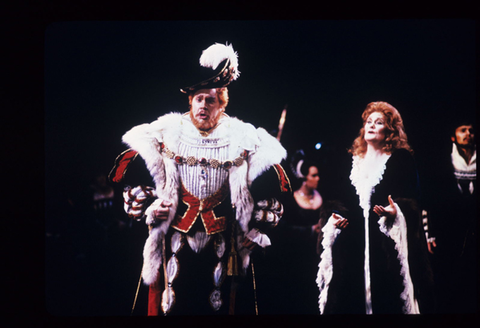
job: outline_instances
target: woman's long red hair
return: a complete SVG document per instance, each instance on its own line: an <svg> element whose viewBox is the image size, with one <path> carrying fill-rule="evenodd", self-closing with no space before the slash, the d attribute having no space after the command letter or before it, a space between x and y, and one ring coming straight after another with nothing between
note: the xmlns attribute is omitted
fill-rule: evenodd
<svg viewBox="0 0 480 328"><path fill-rule="evenodd" d="M405 149L412 153L413 151L408 143L408 139L404 129L403 121L400 114L396 108L386 102L379 101L377 102L372 102L368 104L362 115L363 125L358 136L354 141L349 151L351 154L363 157L367 150L367 144L364 138L365 134L365 125L366 121L371 114L375 112L379 112L384 116L385 136L386 136L382 150L386 153L390 154L397 149Z"/></svg>

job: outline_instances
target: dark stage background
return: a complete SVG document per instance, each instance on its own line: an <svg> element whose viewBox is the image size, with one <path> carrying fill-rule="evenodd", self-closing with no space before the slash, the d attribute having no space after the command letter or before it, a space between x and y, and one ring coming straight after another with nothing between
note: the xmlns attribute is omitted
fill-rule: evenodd
<svg viewBox="0 0 480 328"><path fill-rule="evenodd" d="M239 57L240 78L229 86L230 98L226 113L275 133L283 107L288 104L286 122L281 141L290 153L303 148L307 155L326 163L324 177L336 178L337 158L342 158L360 129L362 111L369 102L382 100L390 103L401 112L421 175L429 167L432 155L449 143L448 128L453 118L461 113L474 118L476 102L475 22L471 20L424 20L210 21L153 21L111 22L103 21L59 22L50 24L45 32L45 139L46 303L48 312L54 315L95 316L130 315L141 267L141 254L147 228L143 223L131 223L105 230L90 217L91 185L96 174L108 174L117 155L127 148L121 142L121 136L134 125L153 121L159 116L172 111L187 112L188 100L178 89L192 83L189 71L197 69L201 51L215 42L231 42ZM146 290L141 287L135 315L144 315ZM120 196L121 186L115 186L116 195ZM318 151L314 147L319 141L323 145Z"/></svg>

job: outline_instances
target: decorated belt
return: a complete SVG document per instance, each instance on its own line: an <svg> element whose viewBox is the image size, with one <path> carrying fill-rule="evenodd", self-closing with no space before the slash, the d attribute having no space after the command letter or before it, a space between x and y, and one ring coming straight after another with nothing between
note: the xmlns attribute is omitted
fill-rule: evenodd
<svg viewBox="0 0 480 328"><path fill-rule="evenodd" d="M172 151L166 147L164 143L160 143L160 151L164 153L168 158L173 159L177 165L185 164L190 166L197 165L206 166L210 166L213 168L223 168L228 170L233 166L241 166L245 160L248 156L248 151L244 150L238 157L232 160L222 161L215 159L197 158L193 156L189 156L185 157L183 156L177 155Z"/></svg>
<svg viewBox="0 0 480 328"><path fill-rule="evenodd" d="M184 233L188 232L199 216L201 217L205 230L208 235L214 234L226 230L226 218L223 216L217 218L213 210L216 206L220 204L225 200L229 193L229 186L227 181L219 190L212 195L204 199L200 200L189 192L182 183L181 194L181 199L188 207L183 216L177 215L172 223L172 227Z"/></svg>

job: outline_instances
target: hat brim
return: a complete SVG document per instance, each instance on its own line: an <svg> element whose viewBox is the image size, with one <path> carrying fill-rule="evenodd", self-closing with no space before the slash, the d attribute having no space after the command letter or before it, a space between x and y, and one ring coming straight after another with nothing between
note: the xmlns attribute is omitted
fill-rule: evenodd
<svg viewBox="0 0 480 328"><path fill-rule="evenodd" d="M192 93L198 90L203 89L209 89L225 87L230 84L234 77L234 68L230 66L230 60L225 58L224 62L219 65L220 69L217 69L213 76L205 79L200 82L184 88L181 88L180 91L184 93Z"/></svg>

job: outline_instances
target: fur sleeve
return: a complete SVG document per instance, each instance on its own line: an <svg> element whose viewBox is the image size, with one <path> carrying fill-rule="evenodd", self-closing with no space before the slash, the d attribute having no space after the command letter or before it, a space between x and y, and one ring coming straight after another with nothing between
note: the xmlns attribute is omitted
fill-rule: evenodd
<svg viewBox="0 0 480 328"><path fill-rule="evenodd" d="M172 127L176 127L180 128L181 114L177 113L170 113L158 118L157 120L149 124L142 124L134 127L123 135L122 141L131 148L137 151L144 160L149 171L157 187L157 192L159 187L165 185L165 170L162 156L160 152L160 142L164 142L164 134L167 129L172 129Z"/></svg>
<svg viewBox="0 0 480 328"><path fill-rule="evenodd" d="M248 183L250 186L254 179L270 168L273 164L279 164L282 160L286 158L287 153L286 151L277 139L272 136L263 128L258 128L256 131L259 142L255 150L249 157L249 162Z"/></svg>

